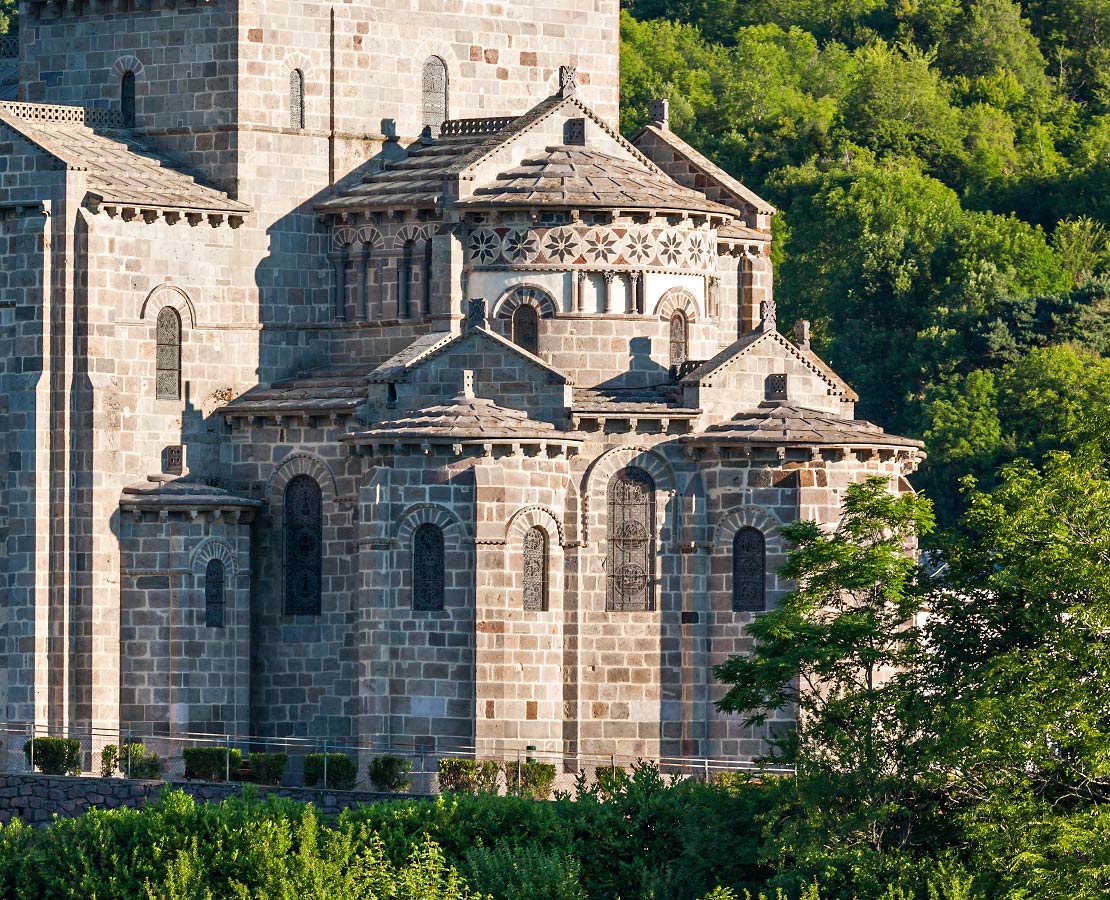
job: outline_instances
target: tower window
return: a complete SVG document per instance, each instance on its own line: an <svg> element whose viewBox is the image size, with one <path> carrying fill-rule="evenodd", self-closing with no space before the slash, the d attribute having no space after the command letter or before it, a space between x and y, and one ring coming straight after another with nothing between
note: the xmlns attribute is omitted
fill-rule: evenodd
<svg viewBox="0 0 1110 900"><path fill-rule="evenodd" d="M129 71L122 74L120 90L121 111L124 128L133 129L136 123L136 80L133 72Z"/></svg>
<svg viewBox="0 0 1110 900"><path fill-rule="evenodd" d="M433 56L427 59L423 65L422 82L422 104L423 126L431 129L433 135L437 135L448 115L448 74L445 62L438 57Z"/></svg>
<svg viewBox="0 0 1110 900"><path fill-rule="evenodd" d="M225 565L221 560L214 558L208 561L205 577L205 627L223 628L225 624L225 584L226 578Z"/></svg>
<svg viewBox="0 0 1110 900"><path fill-rule="evenodd" d="M180 396L181 368L181 321L177 311L170 307L165 307L159 312L156 323L156 398L164 400L178 400Z"/></svg>
<svg viewBox="0 0 1110 900"><path fill-rule="evenodd" d="M530 611L546 611L548 607L548 539L546 531L535 525L525 533L523 547L523 609Z"/></svg>
<svg viewBox="0 0 1110 900"><path fill-rule="evenodd" d="M732 572L733 592L733 611L765 611L765 581L766 559L765 538L759 530L751 527L744 527L737 532L733 540L733 568Z"/></svg>
<svg viewBox="0 0 1110 900"><path fill-rule="evenodd" d="M420 611L438 611L444 609L445 582L445 555L443 531L438 526L428 523L423 523L415 531L413 536L412 609Z"/></svg>
<svg viewBox="0 0 1110 900"><path fill-rule="evenodd" d="M514 310L511 321L511 338L513 342L523 349L533 354L538 354L538 338L539 318L536 308L527 304L523 304Z"/></svg>
<svg viewBox="0 0 1110 900"><path fill-rule="evenodd" d="M322 498L320 486L310 475L298 475L289 481L284 492L285 546L285 614L290 615L300 614L317 615L321 613L322 582Z"/></svg>
<svg viewBox="0 0 1110 900"><path fill-rule="evenodd" d="M606 564L607 584L606 611L649 611L653 608L652 593L655 559L654 521L655 517L655 485L650 475L641 469L631 466L615 474L608 487L607 559Z"/></svg>
<svg viewBox="0 0 1110 900"><path fill-rule="evenodd" d="M300 69L293 69L290 74L289 102L290 110L290 127L295 130L302 130L305 126L304 75Z"/></svg>

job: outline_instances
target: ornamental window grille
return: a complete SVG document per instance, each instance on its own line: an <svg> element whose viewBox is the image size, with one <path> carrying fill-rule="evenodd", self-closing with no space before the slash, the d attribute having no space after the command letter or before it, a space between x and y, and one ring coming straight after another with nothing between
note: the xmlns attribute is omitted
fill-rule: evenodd
<svg viewBox="0 0 1110 900"><path fill-rule="evenodd" d="M322 496L320 486L310 475L298 475L289 481L284 492L285 546L285 611L287 615L318 615L321 611L322 583Z"/></svg>
<svg viewBox="0 0 1110 900"><path fill-rule="evenodd" d="M586 144L585 135L585 118L575 118L566 120L564 124L564 141L565 145L578 146L582 146Z"/></svg>
<svg viewBox="0 0 1110 900"><path fill-rule="evenodd" d="M788 378L786 374L772 374L766 377L765 386L765 399L770 400L784 400L788 399Z"/></svg>
<svg viewBox="0 0 1110 900"><path fill-rule="evenodd" d="M413 270L415 242L410 240L404 244L398 272L398 318L405 319L410 317L411 291L413 276Z"/></svg>
<svg viewBox="0 0 1110 900"><path fill-rule="evenodd" d="M304 74L300 69L293 69L290 73L289 100L290 108L290 127L295 130L302 130L305 126Z"/></svg>
<svg viewBox="0 0 1110 900"><path fill-rule="evenodd" d="M750 527L743 527L735 534L732 547L733 554L732 567L733 611L765 611L766 593L765 583L766 563L766 545L764 535L757 529Z"/></svg>
<svg viewBox="0 0 1110 900"><path fill-rule="evenodd" d="M223 628L225 624L225 594L226 572L224 563L220 559L212 558L207 564L205 576L205 627Z"/></svg>
<svg viewBox="0 0 1110 900"><path fill-rule="evenodd" d="M120 89L120 96L122 123L124 128L133 129L136 123L136 81L134 72L128 71L122 74Z"/></svg>
<svg viewBox="0 0 1110 900"><path fill-rule="evenodd" d="M439 611L444 609L445 581L445 561L444 538L442 529L433 524L425 523L417 527L413 535L412 554L412 608L418 611Z"/></svg>
<svg viewBox="0 0 1110 900"><path fill-rule="evenodd" d="M653 593L655 554L655 484L650 475L641 469L630 466L615 474L608 485L607 577L606 611L650 611L653 607Z"/></svg>
<svg viewBox="0 0 1110 900"><path fill-rule="evenodd" d="M422 82L422 100L423 126L430 128L434 135L438 135L440 129L448 117L448 74L446 64L442 59L433 56L427 59L423 65Z"/></svg>
<svg viewBox="0 0 1110 900"><path fill-rule="evenodd" d="M548 539L546 531L542 527L534 526L525 533L523 544L523 609L529 611L546 611L548 607Z"/></svg>
<svg viewBox="0 0 1110 900"><path fill-rule="evenodd" d="M538 343L539 317L536 309L532 305L523 304L513 311L511 323L511 336L514 343L523 349L533 354L538 354Z"/></svg>
<svg viewBox="0 0 1110 900"><path fill-rule="evenodd" d="M156 399L175 400L180 399L181 365L181 318L172 307L163 307L156 319Z"/></svg>
<svg viewBox="0 0 1110 900"><path fill-rule="evenodd" d="M669 337L670 365L672 371L678 371L687 360L688 356L688 323L686 317L681 312L676 312L670 319Z"/></svg>

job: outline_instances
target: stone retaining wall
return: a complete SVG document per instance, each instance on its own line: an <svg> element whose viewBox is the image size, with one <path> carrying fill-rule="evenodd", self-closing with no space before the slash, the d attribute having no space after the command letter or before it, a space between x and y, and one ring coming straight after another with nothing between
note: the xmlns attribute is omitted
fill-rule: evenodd
<svg viewBox="0 0 1110 900"><path fill-rule="evenodd" d="M50 824L55 814L64 818L79 816L91 808L139 807L156 798L166 784L184 791L199 801L218 802L241 794L245 784L235 782L222 784L182 781L144 781L113 778L19 774L0 774L0 823L9 824L16 816L29 825ZM397 795L368 792L329 791L294 788L256 786L260 796L272 794L303 802L311 802L326 816L335 815L345 809L382 800L397 799Z"/></svg>

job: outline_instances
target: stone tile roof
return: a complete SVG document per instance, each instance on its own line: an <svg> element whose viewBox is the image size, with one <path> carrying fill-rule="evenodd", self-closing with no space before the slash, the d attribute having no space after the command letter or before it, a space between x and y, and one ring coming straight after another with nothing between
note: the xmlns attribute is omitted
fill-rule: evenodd
<svg viewBox="0 0 1110 900"><path fill-rule="evenodd" d="M539 155L526 159L514 168L500 174L495 182L475 188L469 198L458 203L461 208L480 208L513 206L592 207L623 209L650 209L715 212L731 217L736 213L733 209L709 200L704 195L681 186L664 175L648 169L637 163L578 146L551 146Z"/></svg>
<svg viewBox="0 0 1110 900"><path fill-rule="evenodd" d="M110 205L128 206L143 209L167 209L243 216L251 207L230 198L224 193L197 183L193 178L174 168L170 160L148 148L118 127L117 116L103 110L85 110L81 108L0 102L0 121L72 169L85 172L89 198Z"/></svg>
<svg viewBox="0 0 1110 900"><path fill-rule="evenodd" d="M316 210L327 213L369 208L391 208L436 207L458 164L477 148L484 146L489 139L488 135L479 134L445 138L414 150L406 158L395 163L388 163L383 170L366 176L362 183L343 191L339 196L316 205Z"/></svg>
<svg viewBox="0 0 1110 900"><path fill-rule="evenodd" d="M306 414L317 415L340 415L353 414L367 399L368 367L351 367L310 372L263 387L251 389L219 410L223 416L238 417Z"/></svg>
<svg viewBox="0 0 1110 900"><path fill-rule="evenodd" d="M643 136L649 135L658 141L667 145L675 155L675 159L685 161L694 169L695 179L695 187L700 188L702 182L714 184L726 192L747 203L761 213L772 214L776 212L775 208L703 155L668 128L661 128L654 124L648 124L634 140L633 144L638 144Z"/></svg>
<svg viewBox="0 0 1110 900"><path fill-rule="evenodd" d="M503 442L579 442L584 439L562 431L549 423L531 419L525 412L498 406L488 399L460 395L447 404L431 406L407 412L398 418L379 422L367 429L344 436L343 441L358 443L480 443L496 441Z"/></svg>
<svg viewBox="0 0 1110 900"><path fill-rule="evenodd" d="M615 417L634 415L654 415L672 417L695 417L700 414L701 410L681 407L674 398L655 388L595 389L574 389L572 413L576 415L609 415Z"/></svg>
<svg viewBox="0 0 1110 900"><path fill-rule="evenodd" d="M241 497L221 488L205 484L190 477L153 476L144 481L125 487L122 492L120 504L123 509L138 510L148 509L167 510L252 509L262 506L261 501Z"/></svg>
<svg viewBox="0 0 1110 900"><path fill-rule="evenodd" d="M763 402L756 410L737 414L731 421L711 426L701 433L685 439L688 443L701 444L731 443L780 446L785 445L856 447L889 447L922 449L925 445L921 441L887 434L878 426L868 421L843 419L827 413L784 402Z"/></svg>

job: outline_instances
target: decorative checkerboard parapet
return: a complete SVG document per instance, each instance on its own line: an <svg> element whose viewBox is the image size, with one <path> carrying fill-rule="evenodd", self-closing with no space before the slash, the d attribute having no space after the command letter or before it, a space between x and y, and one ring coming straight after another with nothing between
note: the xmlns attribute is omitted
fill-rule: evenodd
<svg viewBox="0 0 1110 900"><path fill-rule="evenodd" d="M95 128L123 128L122 115L118 110L18 102L1 102L0 110L29 121L59 122L79 124Z"/></svg>

